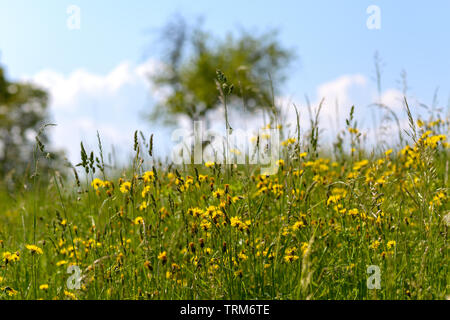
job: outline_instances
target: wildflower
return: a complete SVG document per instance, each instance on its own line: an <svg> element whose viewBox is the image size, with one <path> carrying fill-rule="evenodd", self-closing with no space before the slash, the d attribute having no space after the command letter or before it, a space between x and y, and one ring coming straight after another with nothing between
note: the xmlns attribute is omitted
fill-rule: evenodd
<svg viewBox="0 0 450 320"><path fill-rule="evenodd" d="M220 189L216 190L218 191L213 192L213 196L218 199L220 199L224 194L224 190Z"/></svg>
<svg viewBox="0 0 450 320"><path fill-rule="evenodd" d="M155 177L154 172L152 171L148 171L143 174L143 179L145 183L148 183L153 181Z"/></svg>
<svg viewBox="0 0 450 320"><path fill-rule="evenodd" d="M158 256L158 259L164 263L167 261L167 255L166 251L161 252Z"/></svg>
<svg viewBox="0 0 450 320"><path fill-rule="evenodd" d="M375 240L370 246L370 248L375 249L377 249L379 247L380 243L378 240Z"/></svg>
<svg viewBox="0 0 450 320"><path fill-rule="evenodd" d="M350 209L348 212L349 215L352 216L357 216L359 211L358 210L357 208L353 208L355 209Z"/></svg>
<svg viewBox="0 0 450 320"><path fill-rule="evenodd" d="M43 291L47 291L49 287L49 285L47 284L43 284L39 286L39 289Z"/></svg>
<svg viewBox="0 0 450 320"><path fill-rule="evenodd" d="M59 266L57 267L64 265L68 263L68 261L64 260L62 260L58 262L57 261L56 266Z"/></svg>
<svg viewBox="0 0 450 320"><path fill-rule="evenodd" d="M284 258L285 262L289 262L290 263L295 261L299 259L300 258L296 255L285 255Z"/></svg>
<svg viewBox="0 0 450 320"><path fill-rule="evenodd" d="M149 261L145 261L143 265L145 266L143 267L145 267L151 271L153 269L150 262Z"/></svg>
<svg viewBox="0 0 450 320"><path fill-rule="evenodd" d="M16 262L20 260L19 253L4 252L3 255L3 261L7 264L11 262Z"/></svg>
<svg viewBox="0 0 450 320"><path fill-rule="evenodd" d="M142 211L144 211L147 207L147 203L145 200L144 203L143 201L139 207L139 210Z"/></svg>
<svg viewBox="0 0 450 320"><path fill-rule="evenodd" d="M207 168L211 168L216 164L214 162L209 161L205 163L205 165Z"/></svg>
<svg viewBox="0 0 450 320"><path fill-rule="evenodd" d="M10 296L14 296L18 294L18 292L12 288L8 287L7 287L3 290L7 291L9 297Z"/></svg>
<svg viewBox="0 0 450 320"><path fill-rule="evenodd" d="M278 166L283 168L285 164L284 160L281 159L277 161L277 164Z"/></svg>
<svg viewBox="0 0 450 320"><path fill-rule="evenodd" d="M387 244L387 248L390 249L391 249L391 248L396 246L396 241L392 240L390 241L388 241Z"/></svg>
<svg viewBox="0 0 450 320"><path fill-rule="evenodd" d="M120 186L120 191L124 194L128 193L131 189L131 183L129 182L123 182Z"/></svg>
<svg viewBox="0 0 450 320"><path fill-rule="evenodd" d="M133 222L135 225L138 225L143 223L144 221L144 219L140 216L139 216L135 218Z"/></svg>
<svg viewBox="0 0 450 320"><path fill-rule="evenodd" d="M33 254L43 254L43 250L37 246L35 245L26 245L26 248Z"/></svg>
<svg viewBox="0 0 450 320"><path fill-rule="evenodd" d="M292 144L296 142L296 138L289 138L281 143L283 147L284 146L287 146Z"/></svg>
<svg viewBox="0 0 450 320"><path fill-rule="evenodd" d="M241 219L235 216L230 219L230 223L232 227L235 227L241 231L248 230L248 226L249 227L251 223L248 219L245 223L241 221Z"/></svg>
<svg viewBox="0 0 450 320"><path fill-rule="evenodd" d="M103 187L104 185L104 183L101 179L97 178L96 178L92 181L91 186L96 190L100 189L99 188L99 187Z"/></svg>
<svg viewBox="0 0 450 320"><path fill-rule="evenodd" d="M189 208L187 212L187 213L195 218L201 216L203 214L203 210L199 208Z"/></svg>
<svg viewBox="0 0 450 320"><path fill-rule="evenodd" d="M392 149L388 149L385 153L385 156L387 157L394 151Z"/></svg>
<svg viewBox="0 0 450 320"><path fill-rule="evenodd" d="M239 259L243 261L246 261L248 258L248 256L243 253L239 253L238 256Z"/></svg>
<svg viewBox="0 0 450 320"><path fill-rule="evenodd" d="M303 242L300 248L301 251L303 256L307 254L305 253L307 253L309 248L309 244L307 242Z"/></svg>
<svg viewBox="0 0 450 320"><path fill-rule="evenodd" d="M292 226L292 230L295 231L296 231L305 226L304 222L302 221L298 221Z"/></svg>
<svg viewBox="0 0 450 320"><path fill-rule="evenodd" d="M175 178L175 174L174 174L171 172L170 171L167 175L167 177L169 180L173 180Z"/></svg>
<svg viewBox="0 0 450 320"><path fill-rule="evenodd" d="M75 296L76 295L66 290L64 290L64 295L69 298L73 300L77 300L77 297Z"/></svg>
<svg viewBox="0 0 450 320"><path fill-rule="evenodd" d="M141 194L142 198L145 198L150 191L151 187L150 189L150 186L145 186L143 189L142 193Z"/></svg>
<svg viewBox="0 0 450 320"><path fill-rule="evenodd" d="M366 166L369 162L368 160L361 160L363 161L356 162L354 166L353 165L353 170L355 171L359 171L362 167Z"/></svg>
<svg viewBox="0 0 450 320"><path fill-rule="evenodd" d="M332 203L336 204L341 198L342 200L342 196L340 195L331 195L327 200L327 205L330 205Z"/></svg>
<svg viewBox="0 0 450 320"><path fill-rule="evenodd" d="M201 228L205 231L209 230L211 228L211 224L210 222L206 220L202 220L201 224L200 225Z"/></svg>

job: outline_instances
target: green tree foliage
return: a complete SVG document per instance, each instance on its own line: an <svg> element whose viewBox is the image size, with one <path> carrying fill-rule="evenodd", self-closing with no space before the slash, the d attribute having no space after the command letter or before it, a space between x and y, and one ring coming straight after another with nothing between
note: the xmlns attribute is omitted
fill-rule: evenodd
<svg viewBox="0 0 450 320"><path fill-rule="evenodd" d="M167 24L162 33L162 40L165 44L164 70L151 78L153 85L167 93L165 100L158 104L152 114L152 119L173 119L175 115L187 115L191 120L205 119L206 115L220 105L219 96L215 81L217 70L221 70L226 76L229 83L234 85L234 89L229 98L230 105L244 105L245 111L252 112L258 109L273 108L273 97L276 92L272 84L281 84L285 78L284 72L293 56L290 51L282 47L277 39L277 33L273 31L259 35L252 34L244 31L237 37L229 33L224 39L218 39L198 26L189 27L183 19L179 18Z"/></svg>
<svg viewBox="0 0 450 320"><path fill-rule="evenodd" d="M36 144L35 138L47 118L48 95L45 91L31 84L7 81L5 74L4 69L0 67L0 177L4 177L8 173L22 174L28 169L33 162L33 154ZM40 135L40 141L44 144L48 143L48 138L44 130ZM50 161L44 161L46 167Z"/></svg>

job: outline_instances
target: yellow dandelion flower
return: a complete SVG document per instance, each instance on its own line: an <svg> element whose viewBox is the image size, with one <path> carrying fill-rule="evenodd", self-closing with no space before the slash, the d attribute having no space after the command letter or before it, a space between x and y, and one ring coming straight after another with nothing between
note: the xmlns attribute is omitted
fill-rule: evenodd
<svg viewBox="0 0 450 320"><path fill-rule="evenodd" d="M96 190L100 189L99 188L104 186L104 183L101 179L97 178L96 178L92 181L91 186Z"/></svg>
<svg viewBox="0 0 450 320"><path fill-rule="evenodd" d="M37 246L35 245L26 245L26 248L33 254L39 254L39 255L43 254L43 250Z"/></svg>
<svg viewBox="0 0 450 320"><path fill-rule="evenodd" d="M158 259L163 262L163 263L167 261L167 253L168 252L164 251L162 252L158 255Z"/></svg>
<svg viewBox="0 0 450 320"><path fill-rule="evenodd" d="M68 263L68 261L64 260L60 260L62 261L58 261L56 264L56 266L59 266L57 267L64 265Z"/></svg>
<svg viewBox="0 0 450 320"><path fill-rule="evenodd" d="M211 168L216 164L214 162L209 161L205 163L205 165L207 168Z"/></svg>
<svg viewBox="0 0 450 320"><path fill-rule="evenodd" d="M143 217L139 216L135 218L133 222L135 225L138 225L143 223L144 221Z"/></svg>
<svg viewBox="0 0 450 320"><path fill-rule="evenodd" d="M152 171L148 171L143 174L143 179L145 183L148 183L153 181L155 177L154 172Z"/></svg>
<svg viewBox="0 0 450 320"><path fill-rule="evenodd" d="M49 285L47 284L43 284L39 286L39 289L43 291L47 291L49 287Z"/></svg>
<svg viewBox="0 0 450 320"><path fill-rule="evenodd" d="M396 241L392 240L390 241L388 241L387 244L386 243L388 249L390 249L396 246Z"/></svg>
<svg viewBox="0 0 450 320"><path fill-rule="evenodd" d="M120 191L124 194L128 193L131 189L131 182L123 182L120 186Z"/></svg>
<svg viewBox="0 0 450 320"><path fill-rule="evenodd" d="M77 298L74 293L72 293L66 290L64 290L64 295L69 298L73 300L77 300Z"/></svg>

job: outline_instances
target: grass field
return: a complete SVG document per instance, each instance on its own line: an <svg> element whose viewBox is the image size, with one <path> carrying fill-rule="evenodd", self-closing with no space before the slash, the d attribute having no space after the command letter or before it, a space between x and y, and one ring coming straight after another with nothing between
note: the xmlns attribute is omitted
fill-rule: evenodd
<svg viewBox="0 0 450 320"><path fill-rule="evenodd" d="M221 165L213 162L200 165L169 166L151 158L152 146L136 135L134 145L135 157L126 170L118 172L104 167L102 153L82 150L82 162L76 177L62 178L57 172L45 177L39 174L39 161L45 157L45 147L38 144L31 174L23 180L18 188L10 189L5 185L0 195L0 299L447 299L449 294L448 249L447 235L449 220L448 190L449 146L446 139L449 120L416 121L410 118L409 142L373 153L360 147L360 132L350 119L333 150L318 152L315 130L304 136L284 136L276 175L264 175L259 165ZM375 277L378 267L380 272L379 287ZM256 141L261 148L265 139L261 137Z"/></svg>

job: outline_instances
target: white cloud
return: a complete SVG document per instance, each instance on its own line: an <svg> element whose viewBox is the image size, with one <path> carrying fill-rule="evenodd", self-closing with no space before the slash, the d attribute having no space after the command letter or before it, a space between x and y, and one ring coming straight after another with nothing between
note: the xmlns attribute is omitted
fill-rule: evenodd
<svg viewBox="0 0 450 320"><path fill-rule="evenodd" d="M25 80L31 81L47 90L50 95L50 105L51 121L58 125L54 128L50 129L52 142L58 148L66 149L69 159L73 162L77 162L79 158L80 140L90 148L97 150L96 133L98 129L103 140L104 148L107 152L111 150L110 145L114 145L118 154L118 159L124 159L132 149L133 137L134 130L142 130L148 137L151 126L153 131L157 131L156 135L160 134L161 128L154 125L150 126L144 117L144 113L149 113L151 105L151 100L154 96L148 80L148 75L158 71L160 64L154 60L149 60L141 64L135 65L129 62L122 62L105 75L93 73L82 69L78 69L67 75L51 70L43 70L32 76L25 77ZM162 133L160 145L164 147L165 136Z"/></svg>
<svg viewBox="0 0 450 320"><path fill-rule="evenodd" d="M106 152L111 151L111 144L115 147L119 158L124 160L132 149L134 130L142 130L148 137L151 132L155 134L155 148L162 155L170 154L171 142L171 129L148 123L143 117L144 112L149 113L153 101L161 101L169 93L164 90L157 90L151 87L148 79L149 75L164 71L163 65L156 60L149 60L141 64L122 62L106 74L96 74L80 68L67 75L51 70L43 70L32 76L25 78L49 90L51 99L50 108L52 120L58 126L51 129L51 138L55 146L66 150L71 161L78 162L80 140L84 143L89 150L97 150L96 131L100 132ZM360 125L372 130L377 121L368 105L376 100L376 89L363 74L347 74L319 85L311 101L312 108L316 109L323 97L324 101L321 112L320 127L324 130L321 137L327 139L335 137L337 130L342 128L352 105L356 106L355 115ZM277 105L282 107L283 123L289 123L288 131L293 134L296 124L295 104L300 112L301 126L303 132L309 127L309 115L306 107L306 103L295 97L280 96L276 100ZM236 129L256 131L262 124L262 113L245 118L240 111L230 111L230 123ZM402 93L395 89L388 89L382 93L381 101L392 107L395 112L401 111L402 101ZM217 131L222 131L225 126L223 108L219 108L210 115L210 127ZM190 121L181 117L179 127L190 128Z"/></svg>

